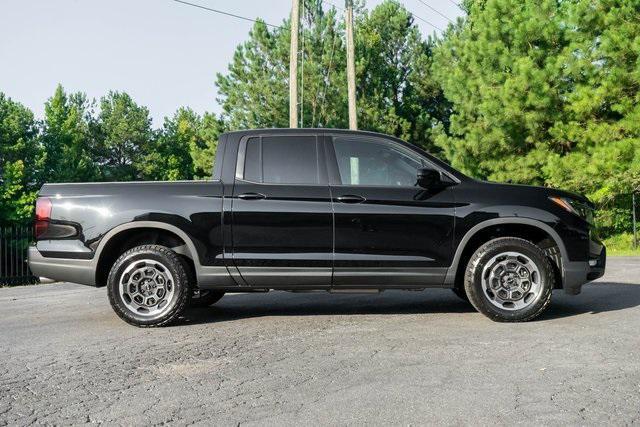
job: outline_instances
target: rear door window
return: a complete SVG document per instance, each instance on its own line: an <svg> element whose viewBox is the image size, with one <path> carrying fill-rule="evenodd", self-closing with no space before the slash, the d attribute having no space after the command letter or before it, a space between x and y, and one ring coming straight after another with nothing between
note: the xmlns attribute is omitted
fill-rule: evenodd
<svg viewBox="0 0 640 427"><path fill-rule="evenodd" d="M270 136L258 138L250 138L247 142L245 154L244 179L249 181L274 184L319 184L318 148L315 136L295 136Z"/></svg>

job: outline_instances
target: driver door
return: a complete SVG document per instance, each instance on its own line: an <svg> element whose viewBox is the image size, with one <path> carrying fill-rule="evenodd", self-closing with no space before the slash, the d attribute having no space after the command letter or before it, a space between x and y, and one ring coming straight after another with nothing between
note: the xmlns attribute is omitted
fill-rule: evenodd
<svg viewBox="0 0 640 427"><path fill-rule="evenodd" d="M430 191L416 185L418 169L428 165L437 168L417 152L393 140L371 136L350 136L336 135L325 140L335 225L335 237L333 286L337 288L344 287L419 287L439 285L443 283L452 252L454 221L454 200L452 187Z"/></svg>

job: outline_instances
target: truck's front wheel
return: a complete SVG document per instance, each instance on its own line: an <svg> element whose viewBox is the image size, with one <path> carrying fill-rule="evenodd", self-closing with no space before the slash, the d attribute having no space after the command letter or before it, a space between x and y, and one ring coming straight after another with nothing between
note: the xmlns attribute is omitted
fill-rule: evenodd
<svg viewBox="0 0 640 427"><path fill-rule="evenodd" d="M169 248L158 245L143 245L131 249L122 254L116 261L110 271L107 284L110 303L117 315L130 324L141 327L152 327L166 325L178 318L189 304L190 292L187 267L178 255Z"/></svg>
<svg viewBox="0 0 640 427"><path fill-rule="evenodd" d="M542 249L531 242L518 238L505 237L492 240L479 247L469 261L465 276L465 291L473 306L492 320L506 322L515 322L531 320L541 314L549 304L554 283L554 274L552 266Z"/></svg>

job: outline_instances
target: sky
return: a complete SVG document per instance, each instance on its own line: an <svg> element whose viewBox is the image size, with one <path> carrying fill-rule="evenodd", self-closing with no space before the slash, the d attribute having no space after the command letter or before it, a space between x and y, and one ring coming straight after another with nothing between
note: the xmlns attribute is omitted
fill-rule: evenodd
<svg viewBox="0 0 640 427"><path fill-rule="evenodd" d="M165 116L171 116L179 106L188 106L200 113L207 111L219 113L221 109L216 100L215 75L226 71L236 46L246 39L252 23L168 0L0 0L0 91L33 110L37 118L42 118L45 100L50 97L59 82L69 92L81 91L96 100L111 90L127 91L138 104L148 107L156 125L160 125ZM261 18L268 23L279 25L290 14L291 0L187 0L192 3L251 18ZM413 14L443 29L449 20L427 7L425 3L452 20L464 13L450 0L400 0ZM440 32L417 18L418 25L425 36ZM326 7L331 3L344 8L344 0L326 0ZM382 0L367 0L366 6L371 9Z"/></svg>

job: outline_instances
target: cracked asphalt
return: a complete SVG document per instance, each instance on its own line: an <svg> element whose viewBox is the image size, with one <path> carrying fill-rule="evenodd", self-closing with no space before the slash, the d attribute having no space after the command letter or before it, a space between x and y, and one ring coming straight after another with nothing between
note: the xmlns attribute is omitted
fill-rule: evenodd
<svg viewBox="0 0 640 427"><path fill-rule="evenodd" d="M109 306L105 290L70 284L59 284L0 289L0 425L105 423L133 425L186 424L216 425L383 424L509 424L542 425L640 424L640 258L610 258L606 276L598 282L585 286L581 295L573 297L555 291L549 311L539 320L522 324L501 324L491 322L446 290L411 292L390 291L377 295L294 294L281 292L227 295L212 308L190 310L179 325L159 329L137 329L119 320Z"/></svg>

